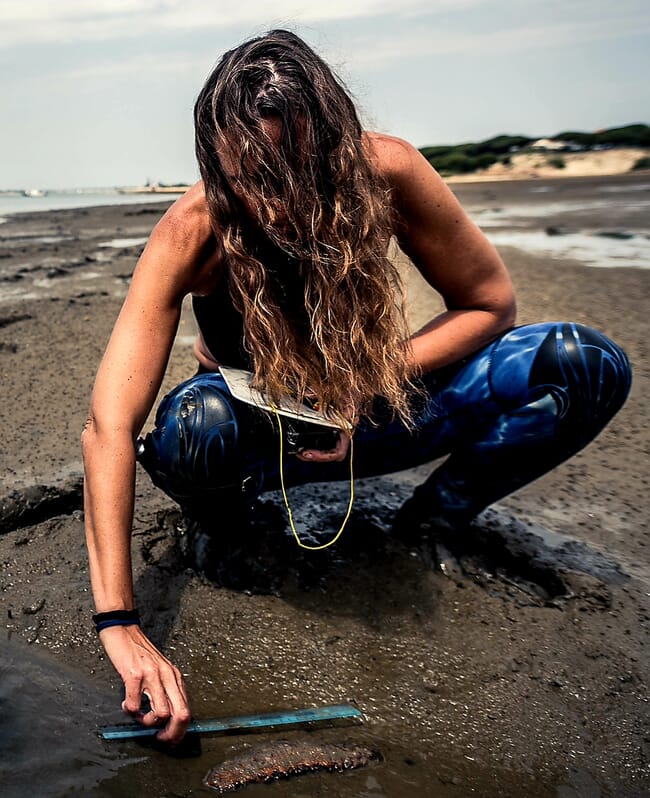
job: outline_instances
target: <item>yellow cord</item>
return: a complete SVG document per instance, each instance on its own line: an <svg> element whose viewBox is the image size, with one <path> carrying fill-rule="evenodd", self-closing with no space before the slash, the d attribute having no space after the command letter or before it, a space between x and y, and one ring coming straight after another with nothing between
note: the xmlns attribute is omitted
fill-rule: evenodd
<svg viewBox="0 0 650 798"><path fill-rule="evenodd" d="M280 440L279 459L279 465L282 494L287 511L291 529L298 545L304 549L315 551L325 549L332 545L337 541L344 529L350 516L354 500L353 456L353 437L350 438L350 496L347 511L340 528L331 540L321 545L311 546L303 543L300 539L294 523L293 516L286 491L284 479L283 458L284 449L282 424L278 410L273 408L277 420Z"/></svg>

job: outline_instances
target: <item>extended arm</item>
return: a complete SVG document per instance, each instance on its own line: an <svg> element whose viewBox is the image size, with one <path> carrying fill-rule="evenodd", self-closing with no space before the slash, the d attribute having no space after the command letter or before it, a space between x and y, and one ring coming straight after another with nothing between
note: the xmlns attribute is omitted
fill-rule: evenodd
<svg viewBox="0 0 650 798"><path fill-rule="evenodd" d="M133 608L134 602L130 548L135 476L135 441L158 393L166 367L179 320L183 298L190 291L201 271L209 229L201 209L201 195L198 189L194 190L172 207L155 228L135 270L130 288L100 365L92 395L88 419L82 435L85 476L85 523L93 593L97 612ZM152 711L141 718L144 724L153 725L169 719L159 738L173 742L182 738L190 718L188 703L180 673L153 645L138 626L115 626L102 630L100 637L110 659L124 681L126 692L124 710L137 716L143 693L151 699Z"/></svg>

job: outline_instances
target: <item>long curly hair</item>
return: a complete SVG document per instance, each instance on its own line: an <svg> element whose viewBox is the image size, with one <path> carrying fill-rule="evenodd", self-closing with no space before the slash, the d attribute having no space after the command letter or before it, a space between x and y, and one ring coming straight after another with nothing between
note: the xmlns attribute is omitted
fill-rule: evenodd
<svg viewBox="0 0 650 798"><path fill-rule="evenodd" d="M412 383L407 370L405 342L408 332L403 288L397 268L387 254L395 221L387 186L370 161L363 142L363 131L355 106L343 84L326 63L300 38L288 30L272 30L225 53L209 76L196 101L194 111L196 155L204 185L212 226L225 254L231 299L244 321L244 345L253 365L254 383L276 401L288 393L314 396L326 412L368 414L377 395L408 424L412 418Z"/></svg>

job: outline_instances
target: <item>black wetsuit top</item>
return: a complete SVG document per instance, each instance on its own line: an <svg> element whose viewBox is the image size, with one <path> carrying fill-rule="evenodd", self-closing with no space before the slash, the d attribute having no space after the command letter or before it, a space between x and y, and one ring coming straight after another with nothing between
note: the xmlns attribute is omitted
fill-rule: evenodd
<svg viewBox="0 0 650 798"><path fill-rule="evenodd" d="M233 306L227 286L223 279L212 293L206 296L192 296L193 311L204 342L213 358L220 363L237 368L251 369L250 359L243 347L243 317Z"/></svg>
<svg viewBox="0 0 650 798"><path fill-rule="evenodd" d="M252 360L243 347L244 335L243 317L233 306L228 288L226 273L216 287L208 296L192 296L193 311L206 346L216 361L232 367L252 370ZM301 266L297 260L288 256L270 243L258 241L252 249L256 258L263 262L273 284L274 292L278 302L283 309L283 313L292 318L294 325L307 331L307 324L302 279L296 279Z"/></svg>

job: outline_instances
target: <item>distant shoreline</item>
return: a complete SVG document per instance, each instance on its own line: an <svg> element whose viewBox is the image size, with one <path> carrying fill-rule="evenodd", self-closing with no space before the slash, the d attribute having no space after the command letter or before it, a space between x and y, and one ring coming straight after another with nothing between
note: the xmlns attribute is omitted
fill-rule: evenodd
<svg viewBox="0 0 650 798"><path fill-rule="evenodd" d="M523 159L531 156L514 156L510 166L496 164L488 169L461 175L442 175L442 179L451 186L459 185L553 181L559 184L569 179L579 181L616 179L650 181L650 169L635 170L630 167L641 157L650 156L650 150L637 148L613 150L601 152L566 154L565 159L566 165L564 169L557 169L543 163L546 154L534 156L537 166ZM0 219L18 214L87 208L96 206L156 203L170 203L184 194L190 186L177 185L160 187L128 187L99 190L95 192L88 190L77 192L73 190L48 191L42 196L28 197L17 192L0 192Z"/></svg>
<svg viewBox="0 0 650 798"><path fill-rule="evenodd" d="M645 173L650 174L650 169L636 171L633 166L642 158L650 158L650 148L632 147L618 147L607 150L598 150L569 153L541 152L514 154L508 164L496 163L486 169L465 174L441 175L447 183L550 179L558 179L582 177L603 177ZM118 188L120 194L182 194L189 189L190 185L163 186L154 185L150 186ZM560 169L556 164L559 156L563 165Z"/></svg>
<svg viewBox="0 0 650 798"><path fill-rule="evenodd" d="M493 182L590 177L610 177L631 174L650 174L650 169L633 169L641 159L650 158L650 148L636 147L616 147L608 150L598 150L556 153L549 151L518 153L512 155L507 163L498 162L485 169L461 174L445 174L440 170L442 179L448 183ZM118 205L130 196L134 200L146 197L182 196L193 184L154 184L134 186L117 186L109 188L87 189L31 189L27 190L9 189L0 190L0 212L6 211L1 204L19 200L21 205L27 205L20 210L38 210L31 204L49 196L64 196L70 199L64 204L70 208L75 198L84 198L80 205L87 206L89 198L93 196L116 199Z"/></svg>
<svg viewBox="0 0 650 798"><path fill-rule="evenodd" d="M117 189L118 193L123 194L183 194L192 187L190 184L176 184L178 185L161 186L161 185L121 187Z"/></svg>

